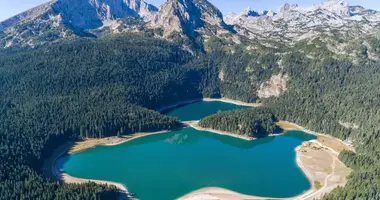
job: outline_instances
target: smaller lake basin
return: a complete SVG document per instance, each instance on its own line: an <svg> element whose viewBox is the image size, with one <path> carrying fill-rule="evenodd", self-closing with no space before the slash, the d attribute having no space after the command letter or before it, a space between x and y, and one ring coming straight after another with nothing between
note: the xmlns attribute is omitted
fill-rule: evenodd
<svg viewBox="0 0 380 200"><path fill-rule="evenodd" d="M250 107L228 103L217 101L200 101L198 102L193 102L195 103L181 105L164 111L162 113L170 116L175 117L182 121L188 121L199 120L219 112L226 111L234 110L244 108L248 108Z"/></svg>

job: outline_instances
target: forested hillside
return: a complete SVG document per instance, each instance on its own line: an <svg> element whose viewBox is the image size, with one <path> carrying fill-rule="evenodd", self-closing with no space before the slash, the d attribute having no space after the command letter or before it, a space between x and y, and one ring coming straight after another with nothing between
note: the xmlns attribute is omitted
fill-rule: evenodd
<svg viewBox="0 0 380 200"><path fill-rule="evenodd" d="M291 78L288 91L278 98L274 98L264 101L266 105L272 108L280 119L291 121L316 131L330 134L341 139L353 142L357 150L357 154L344 152L340 157L346 164L355 170L350 177L346 187L338 189L327 195L325 199L380 199L380 128L379 124L380 120L380 63L371 61L364 59L355 64L349 60L326 58L320 61L305 59L302 54L294 53L285 57L283 61L286 70Z"/></svg>
<svg viewBox="0 0 380 200"><path fill-rule="evenodd" d="M242 109L224 112L220 112L211 116L207 117L199 122L199 126L206 128L223 131L240 135L257 138L264 137L276 132L278 128L275 123L279 121L278 120L269 109L263 108L254 108L250 109Z"/></svg>
<svg viewBox="0 0 380 200"><path fill-rule="evenodd" d="M202 97L204 91L212 96L215 90L206 86L212 79L209 65L203 68L202 60L192 63L191 55L176 45L163 41L136 35L123 35L99 40L82 40L28 51L3 53L0 57L0 133L1 137L0 146L0 199L54 199L103 199L111 199L110 195L115 196L115 188L110 189L92 184L77 186L62 185L54 181L49 181L41 175L40 170L44 158L50 155L53 149L69 139L77 139L89 137L105 137L144 131L155 131L176 128L182 125L175 119L146 108L156 109L180 101Z"/></svg>
<svg viewBox="0 0 380 200"><path fill-rule="evenodd" d="M216 38L210 38L205 46L207 53L189 51L181 45L136 34L127 34L94 39L82 39L38 48L33 50L0 52L0 192L0 199L111 199L117 195L115 188L107 188L92 184L80 185L65 185L45 178L40 171L43 159L50 155L54 148L68 140L90 137L105 137L143 131L153 131L175 128L181 125L179 121L154 111L160 107L186 100L204 97L226 97L251 102L260 101L274 113L270 114L264 110L248 111L236 111L236 121L241 116L269 120L265 129L271 132L275 118L291 121L316 131L331 134L344 140L348 139L354 143L358 153L344 152L340 157L346 164L354 169L346 187L337 189L324 198L329 199L380 199L380 89L380 63L365 56L353 59L345 56L337 56L329 53L327 48L313 49L300 42L294 49L283 47L276 49L258 45L253 41L246 41L238 45ZM282 92L280 96L266 99L259 98L258 91L261 85L277 74L286 74L290 77L286 84L287 90ZM226 124L231 119L225 118L226 123L221 123L233 131L237 128ZM245 129L242 134L255 134L254 129ZM369 45L376 47L378 40L370 40ZM241 121L247 123L247 127L251 127L252 121ZM251 50L246 46L254 46L256 50ZM315 57L307 56L305 52Z"/></svg>
<svg viewBox="0 0 380 200"><path fill-rule="evenodd" d="M369 59L366 51L359 51L363 46L359 45L350 47L352 52L358 52L359 57L336 56L322 43L311 45L300 43L293 49L282 48L274 50L269 48L262 47L255 51L243 50L240 45L231 50L230 45L223 44L227 56L218 56L221 64L216 65L223 74L223 78L220 82L222 94L230 97L248 101L257 99L259 84L273 76L279 73L288 75L289 79L286 84L287 89L278 97L264 98L258 99L266 107L270 108L279 119L291 121L315 131L330 134L341 139L353 143L358 153L343 152L340 158L349 166L355 169L350 177L346 187L337 189L327 195L324 199L380 199L380 125L380 62ZM370 48L376 48L379 40L371 37L367 39ZM236 64L223 65L226 58L233 58L228 63L240 63ZM217 50L213 54L224 54ZM245 61L244 57L254 57ZM235 85L228 89L227 84ZM214 42L213 46L221 45ZM359 44L361 41L353 41Z"/></svg>

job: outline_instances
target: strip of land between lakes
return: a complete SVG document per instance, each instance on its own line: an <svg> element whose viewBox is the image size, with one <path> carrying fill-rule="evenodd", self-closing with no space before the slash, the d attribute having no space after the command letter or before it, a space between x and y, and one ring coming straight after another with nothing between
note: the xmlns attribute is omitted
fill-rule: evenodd
<svg viewBox="0 0 380 200"><path fill-rule="evenodd" d="M199 126L199 121L186 121L182 123L190 127L199 131L205 131L221 135L224 135L241 139L245 140L250 141L258 139L258 138L248 136L244 135L241 135L224 131L207 128L202 128L204 127ZM270 137L282 135L283 133L281 134L270 134L267 136L265 137Z"/></svg>
<svg viewBox="0 0 380 200"><path fill-rule="evenodd" d="M216 102L214 101L228 103L242 106L251 107L259 107L263 104L257 103L249 103L237 100L235 100L227 98L198 98L200 99L195 99L191 100L183 101L170 105L161 107L162 108L157 109L157 112L162 112L169 109L175 108L179 106L193 103L198 102L203 102L201 101L208 102Z"/></svg>
<svg viewBox="0 0 380 200"><path fill-rule="evenodd" d="M313 182L318 179L315 174L322 173L317 171L311 171L315 167L307 164L308 163L304 160L311 157L303 155L308 151L315 150L315 146L306 150L302 147L312 144L325 150L325 157L331 154L331 159L334 163L338 162L344 168L345 166L337 159L338 153L334 148L325 145L318 141L309 141L296 148L296 161L298 165L306 175L313 186L311 189L298 196L286 199L302 200L307 199L313 199L322 195L330 191L336 187L344 185L346 181L346 177L349 173L344 174L342 180L337 183L330 183L329 179L336 175L335 172L335 165L333 166L331 173L326 175L323 179L324 184L322 188L316 189ZM139 133L125 138L114 137L99 139L100 141L90 143L90 145L80 148L76 151L69 151L73 148L73 143L64 149L58 150L57 154L53 155L53 163L50 168L55 177L65 183L80 183L91 182L116 186L118 188L122 191L124 196L120 198L129 197L130 196L126 187L122 184L108 181L84 179L73 177L61 171L58 165L58 159L69 152L72 153L77 153L81 151L101 145L110 146L119 145L132 140L151 135L165 133L169 131L159 131L161 132L147 133ZM226 189L212 187L214 188L205 188L198 190L179 198L182 200L207 199L226 199L230 200L237 199L275 199L277 198L251 196L237 193ZM160 109L157 111L161 111L185 104L193 103L199 101L219 101L239 105L253 107L261 106L258 104L252 104L226 99L198 99L200 100L195 100L183 102ZM319 136L325 136L327 135L314 132L293 123L281 121L281 123L288 125L281 127L285 130L297 130ZM198 130L211 132L217 134L226 135L246 140L253 140L256 138L252 138L215 130L204 129L187 122L184 123ZM81 142L84 144L92 140L88 140ZM316 166L318 166L317 162L314 161ZM269 135L273 137L277 135ZM333 139L339 140L330 136Z"/></svg>

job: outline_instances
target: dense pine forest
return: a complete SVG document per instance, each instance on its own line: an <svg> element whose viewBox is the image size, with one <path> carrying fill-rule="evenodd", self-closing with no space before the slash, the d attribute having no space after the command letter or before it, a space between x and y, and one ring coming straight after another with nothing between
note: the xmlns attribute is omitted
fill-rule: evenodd
<svg viewBox="0 0 380 200"><path fill-rule="evenodd" d="M255 108L253 109L242 109L224 112L220 112L211 116L207 117L199 122L199 125L204 128L210 128L216 130L224 131L240 135L257 138L264 137L268 136L270 134L275 133L279 131L275 123L279 121L268 108Z"/></svg>
<svg viewBox="0 0 380 200"><path fill-rule="evenodd" d="M165 116L148 108L154 109L183 100L198 98L203 96L203 89L210 94L214 91L204 86L213 78L208 79L211 70L209 66L201 67L191 63L191 55L175 45L162 41L135 35L127 35L99 40L82 40L54 46L20 52L9 52L0 56L0 91L1 95L0 112L0 133L1 137L0 150L0 199L105 199L115 195L116 189L90 184L80 186L62 185L54 181L49 181L41 175L40 169L45 158L49 156L54 148L68 140L92 137L103 137L127 134L142 131L146 132L177 128L182 125L176 119Z"/></svg>
<svg viewBox="0 0 380 200"><path fill-rule="evenodd" d="M75 185L67 185L44 177L41 172L43 160L49 156L55 148L66 141L93 137L97 138L127 134L143 131L154 131L181 127L180 121L153 111L161 107L181 101L205 97L227 97L250 102L261 101L266 108L254 111L232 111L226 119L224 112L213 116L224 118L221 124L229 129L238 130L233 125L229 126L229 120L239 120L251 127L252 123L261 121L262 128L271 133L274 127L273 123L278 119L291 121L316 131L330 134L344 140L348 139L354 143L357 153L344 152L339 156L348 166L354 169L346 186L335 190L323 198L328 199L380 199L380 61L369 61L365 57L354 61L344 57L337 57L323 54L329 50L318 49L319 59L307 59L299 49L273 49L258 47L259 51L248 52L244 44L233 46L216 38L211 38L205 46L208 53L188 51L179 44L134 34L128 34L96 39L83 39L27 50L0 52L0 199L115 199L118 194L117 189L93 184ZM288 74L290 78L287 84L288 90L277 98L259 99L257 91L261 83L280 73ZM261 134L253 129L245 129L241 134ZM341 122L355 124L355 127L344 127ZM246 118L255 118L259 121L245 121ZM287 51L282 56L275 51Z"/></svg>

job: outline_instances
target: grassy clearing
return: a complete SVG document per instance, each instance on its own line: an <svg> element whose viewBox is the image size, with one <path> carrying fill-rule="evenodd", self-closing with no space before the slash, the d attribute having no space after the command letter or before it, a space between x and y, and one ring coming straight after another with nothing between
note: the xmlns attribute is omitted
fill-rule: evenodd
<svg viewBox="0 0 380 200"><path fill-rule="evenodd" d="M100 145L106 145L118 143L125 141L132 138L133 136L132 134L131 136L113 137L97 139L86 139L82 141L76 142L70 149L68 153L70 154L74 154L85 150L93 148Z"/></svg>
<svg viewBox="0 0 380 200"><path fill-rule="evenodd" d="M295 125L289 122L284 121L280 121L275 124L280 127L284 130L303 130L301 129Z"/></svg>
<svg viewBox="0 0 380 200"><path fill-rule="evenodd" d="M344 150L353 150L353 148L346 145L337 139L330 136L319 135L317 139L320 142L324 145L333 149L338 152L340 152Z"/></svg>
<svg viewBox="0 0 380 200"><path fill-rule="evenodd" d="M314 187L318 190L322 188L322 184L318 181L314 181Z"/></svg>

